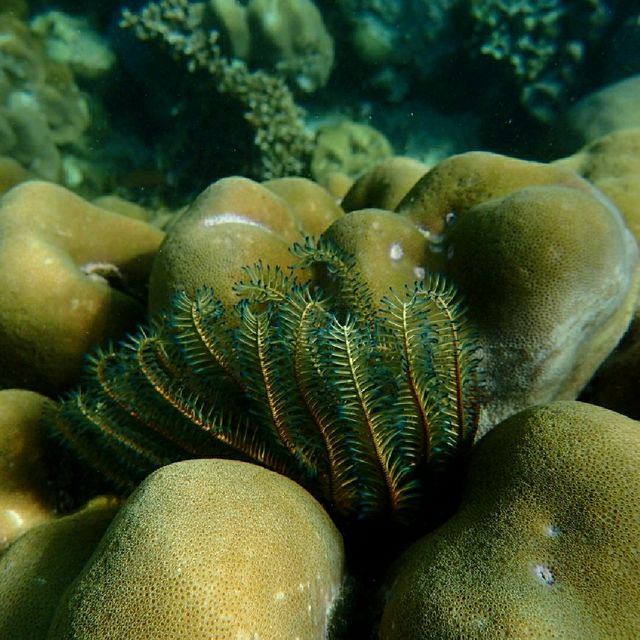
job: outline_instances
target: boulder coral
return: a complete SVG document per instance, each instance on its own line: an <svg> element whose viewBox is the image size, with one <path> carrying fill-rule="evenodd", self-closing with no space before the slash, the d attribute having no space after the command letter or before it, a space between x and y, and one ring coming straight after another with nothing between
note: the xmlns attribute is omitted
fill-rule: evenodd
<svg viewBox="0 0 640 640"><path fill-rule="evenodd" d="M45 461L47 445L45 429L40 420L44 404L50 401L45 397L32 391L13 389L0 390L0 554L19 536L32 527L52 517L55 503L53 491L50 485Z"/></svg>
<svg viewBox="0 0 640 640"><path fill-rule="evenodd" d="M52 10L37 14L31 22L32 30L43 38L45 50L49 59L67 65L77 76L92 78L103 76L111 70L115 63L115 55L110 49L107 41L100 34L93 30L87 18L74 16L60 11Z"/></svg>
<svg viewBox="0 0 640 640"><path fill-rule="evenodd" d="M359 178L343 200L349 212L346 216L326 192L296 178L260 184L239 177L222 179L205 191L172 227L153 267L150 294L152 311L166 309L175 290L185 289L190 296L201 286L211 286L228 307L239 301L232 287L245 276L243 268L259 261L286 269L296 262L286 247L309 233L320 234L351 256L376 305L392 290L398 295L431 272L443 272L463 293L483 351L487 385L481 420L481 432L529 404L575 398L627 329L637 297L638 248L619 211L598 189L572 171L559 166L530 162L481 151L450 157L429 170L422 164L396 158L383 162ZM331 284L320 271L313 273L323 285Z"/></svg>
<svg viewBox="0 0 640 640"><path fill-rule="evenodd" d="M411 188L429 171L429 166L417 160L402 156L394 156L377 163L370 168L355 181L342 200L341 205L346 212L372 207L385 209L393 211Z"/></svg>
<svg viewBox="0 0 640 640"><path fill-rule="evenodd" d="M310 94L325 85L329 77L334 62L334 47L333 40L324 23L322 15L312 0L251 0L247 2L236 0L210 0L206 6L204 20L211 23L220 34L221 46L224 53L248 62L253 66L275 72L283 76L300 91Z"/></svg>
<svg viewBox="0 0 640 640"><path fill-rule="evenodd" d="M422 176L404 196L395 209L399 213L408 217L423 231L428 240L434 243L440 241L446 225L473 207L483 202L503 197L525 187L540 186L555 184L590 192L590 186L571 171L563 170L547 164L532 162L492 153L476 151L452 156L442 161Z"/></svg>
<svg viewBox="0 0 640 640"><path fill-rule="evenodd" d="M353 257L354 267L371 293L371 305L381 308L385 307L383 300L391 295L402 297L413 292L413 283L424 281L427 272L425 268L429 262L429 252L423 236L412 222L392 212L374 208L367 208L351 212L334 222L323 234L323 238L329 240L345 253ZM325 278L319 269L317 275L319 281L328 289L332 286L333 277Z"/></svg>
<svg viewBox="0 0 640 640"><path fill-rule="evenodd" d="M307 233L320 234L333 219L343 215L342 211L322 188L302 179L288 179L268 181L264 186L246 178L230 177L221 179L206 189L179 218L172 226L158 253L151 272L149 298L151 311L162 311L168 306L175 291L183 290L192 296L197 289L206 286L211 287L228 308L239 300L233 289L235 283L245 278L244 267L253 265L259 261L285 269L295 263L297 259L287 250L293 242L301 242Z"/></svg>
<svg viewBox="0 0 640 640"><path fill-rule="evenodd" d="M455 517L408 549L398 560L389 578L380 630L380 640L480 638L635 638L640 627L640 519L640 424L603 408L576 402L558 402L525 410L496 427L472 451L465 497Z"/></svg>
<svg viewBox="0 0 640 640"><path fill-rule="evenodd" d="M261 184L284 200L293 211L303 232L317 237L336 220L343 216L344 212L330 192L311 180L299 177L287 177L266 181Z"/></svg>
<svg viewBox="0 0 640 640"><path fill-rule="evenodd" d="M339 173L354 178L379 162L390 157L393 152L391 144L381 132L368 125L361 124L350 120L345 119L338 122L327 123L319 127L311 160L311 173L314 179L323 186L327 184L332 174Z"/></svg>
<svg viewBox="0 0 640 640"><path fill-rule="evenodd" d="M210 0L207 4L208 16L220 35L220 43L223 50L231 54L231 57L246 60L249 55L251 44L251 37L248 23L246 6L237 0Z"/></svg>
<svg viewBox="0 0 640 640"><path fill-rule="evenodd" d="M487 375L487 396L481 420L481 431L528 405L558 399L574 399L626 331L637 299L639 265L637 244L616 207L603 194L573 172L555 166L519 160L485 152L472 152L445 159L420 179L399 204L395 211L417 225L429 244L428 270L442 270L460 289L468 303L470 316L477 326Z"/></svg>
<svg viewBox="0 0 640 640"><path fill-rule="evenodd" d="M574 171L586 179L608 197L622 213L628 226L640 243L640 127L615 131L594 140L570 156L553 162L554 166ZM640 87L640 77L638 83Z"/></svg>
<svg viewBox="0 0 640 640"><path fill-rule="evenodd" d="M93 555L60 603L48 635L49 640L136 639L144 637L197 640L207 638L324 638L343 580L343 550L341 537L320 505L296 483L275 473L247 463L217 459L179 462L155 471L138 488L117 515Z"/></svg>
<svg viewBox="0 0 640 640"><path fill-rule="evenodd" d="M568 134L573 137L579 144L584 145L617 130L640 127L640 75L635 75L606 86L583 97L569 109L564 118L564 125L569 129Z"/></svg>
<svg viewBox="0 0 640 640"><path fill-rule="evenodd" d="M0 559L0 637L16 640L45 640L51 620L62 595L75 578L91 555L118 508L119 502L113 498L101 497L93 500L82 509L74 514L53 518L33 528L21 536Z"/></svg>
<svg viewBox="0 0 640 640"><path fill-rule="evenodd" d="M30 172L25 169L22 165L12 158L7 156L0 156L0 196L2 195L12 187L18 184L34 177Z"/></svg>
<svg viewBox="0 0 640 640"><path fill-rule="evenodd" d="M638 381L640 377L640 308L636 308L633 319L626 333L616 348L603 363L596 372L583 393L581 399L620 413L636 420L640 420L640 398L638 394Z"/></svg>
<svg viewBox="0 0 640 640"><path fill-rule="evenodd" d="M121 336L144 316L145 289L153 257L164 236L163 232L149 225L95 206L63 188L50 183L31 181L17 185L0 199L0 350L3 356L0 387L22 387L46 393L55 393L65 388L77 377L87 351L94 345L107 339Z"/></svg>

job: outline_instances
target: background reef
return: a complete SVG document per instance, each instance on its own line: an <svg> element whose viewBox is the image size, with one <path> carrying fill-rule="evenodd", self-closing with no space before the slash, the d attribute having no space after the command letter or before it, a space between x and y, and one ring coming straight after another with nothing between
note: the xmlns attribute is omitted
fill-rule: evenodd
<svg viewBox="0 0 640 640"><path fill-rule="evenodd" d="M596 0L437 0L351 0L339 3L307 0L202 1L100 2L14 1L3 15L3 31L14 39L15 46L3 45L4 101L0 123L1 150L22 162L39 177L61 179L66 185L89 194L114 190L140 201L182 204L218 177L235 173L258 179L307 174L326 183L326 166L352 177L390 152L410 155L431 164L453 153L480 148L544 161L575 150L576 143L559 134L574 103L592 90L640 71L640 60L633 43L638 34L638 9L631 3ZM33 94L26 113L24 94Z"/></svg>

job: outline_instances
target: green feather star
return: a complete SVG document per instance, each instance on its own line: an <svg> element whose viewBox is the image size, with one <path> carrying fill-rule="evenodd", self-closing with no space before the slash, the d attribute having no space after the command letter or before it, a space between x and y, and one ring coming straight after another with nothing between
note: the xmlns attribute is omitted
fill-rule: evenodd
<svg viewBox="0 0 640 640"><path fill-rule="evenodd" d="M171 309L116 349L98 350L90 359L86 383L63 400L46 416L50 428L76 455L118 489L127 493L156 468L185 458L231 457L263 465L298 481L340 517L354 519L388 518L403 523L415 521L424 510L428 486L472 445L478 418L479 360L475 343L454 288L438 275L416 284L401 297L392 294L380 304L372 304L369 290L354 268L354 260L326 241L308 242L291 248L304 267L324 266L336 290L328 297L312 285L260 264L246 269L247 280L235 286L241 300L232 310L225 309L210 289L201 289L192 298L183 292L175 296Z"/></svg>

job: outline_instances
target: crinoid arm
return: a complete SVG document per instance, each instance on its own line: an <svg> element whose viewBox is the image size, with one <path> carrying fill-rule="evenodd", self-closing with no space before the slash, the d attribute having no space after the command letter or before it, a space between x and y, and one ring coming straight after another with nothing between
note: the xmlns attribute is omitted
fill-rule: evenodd
<svg viewBox="0 0 640 640"><path fill-rule="evenodd" d="M385 299L383 321L393 347L391 356L399 361L402 373L399 379L398 401L407 422L406 442L415 464L432 463L438 464L469 447L475 435L478 417L480 376L478 351L475 338L456 289L439 274L434 274L415 284L413 291L402 297L391 295Z"/></svg>
<svg viewBox="0 0 640 640"><path fill-rule="evenodd" d="M318 239L307 236L302 244L296 242L291 248L291 252L301 261L295 266L310 268L323 267L332 285L332 295L334 312L342 316L355 312L364 320L372 320L371 315L373 307L371 292L357 270L354 257L340 249L336 244L322 237Z"/></svg>

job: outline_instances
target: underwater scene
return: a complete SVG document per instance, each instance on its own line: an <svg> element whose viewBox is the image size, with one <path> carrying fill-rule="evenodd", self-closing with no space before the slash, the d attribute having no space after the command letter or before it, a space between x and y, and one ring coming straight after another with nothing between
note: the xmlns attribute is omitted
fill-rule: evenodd
<svg viewBox="0 0 640 640"><path fill-rule="evenodd" d="M430 640L499 639L636 640L640 632L640 1L620 0L0 0L0 640Z"/></svg>

